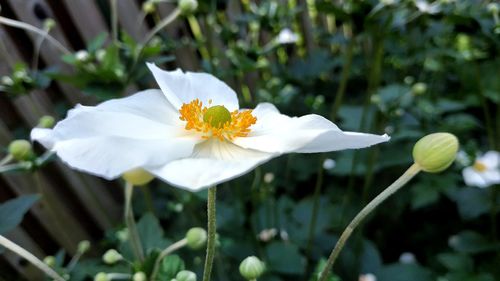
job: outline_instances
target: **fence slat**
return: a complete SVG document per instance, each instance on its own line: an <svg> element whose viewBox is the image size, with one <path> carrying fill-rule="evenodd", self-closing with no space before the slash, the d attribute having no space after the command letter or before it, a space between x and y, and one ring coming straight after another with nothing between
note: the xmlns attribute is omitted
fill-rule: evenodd
<svg viewBox="0 0 500 281"><path fill-rule="evenodd" d="M103 17L98 8L95 1L83 0L63 0L66 8L83 38L87 43L91 41L102 32L107 32L107 27Z"/></svg>
<svg viewBox="0 0 500 281"><path fill-rule="evenodd" d="M143 39L148 30L147 30L146 26L136 23L139 21L137 20L144 16L134 0L117 0L118 19L120 24L124 30L126 30L129 35L136 40L140 40Z"/></svg>

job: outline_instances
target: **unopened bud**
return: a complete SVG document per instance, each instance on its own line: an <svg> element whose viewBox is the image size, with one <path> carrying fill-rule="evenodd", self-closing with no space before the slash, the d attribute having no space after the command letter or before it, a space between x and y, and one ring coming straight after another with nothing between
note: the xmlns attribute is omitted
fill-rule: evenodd
<svg viewBox="0 0 500 281"><path fill-rule="evenodd" d="M54 19L50 18L49 18L45 20L44 20L43 24L44 30L49 31L53 29L55 27L56 23Z"/></svg>
<svg viewBox="0 0 500 281"><path fill-rule="evenodd" d="M37 126L43 128L51 128L54 126L55 122L55 118L49 115L45 115L40 118Z"/></svg>
<svg viewBox="0 0 500 281"><path fill-rule="evenodd" d="M265 267L264 263L254 256L250 256L250 257L245 258L240 265L239 269L240 273L245 279L249 280L253 280L259 278L263 273L265 269Z"/></svg>
<svg viewBox="0 0 500 281"><path fill-rule="evenodd" d="M424 94L427 90L427 84L422 82L418 82L413 85L411 90L414 95L420 95Z"/></svg>
<svg viewBox="0 0 500 281"><path fill-rule="evenodd" d="M147 277L145 273L141 271L140 272L136 272L133 276L133 281L147 281Z"/></svg>
<svg viewBox="0 0 500 281"><path fill-rule="evenodd" d="M204 246L207 240L207 233L205 229L199 227L195 227L190 229L189 230L186 234L187 243L188 247L192 248L193 249L199 249Z"/></svg>
<svg viewBox="0 0 500 281"><path fill-rule="evenodd" d="M106 252L102 258L105 263L110 265L115 263L123 259L122 255L117 251L115 249L111 249L107 251Z"/></svg>
<svg viewBox="0 0 500 281"><path fill-rule="evenodd" d="M455 159L458 151L459 145L458 139L453 135L449 133L433 133L421 138L415 145L413 149L413 157L415 162L420 166L423 171L434 173L441 172L450 166Z"/></svg>
<svg viewBox="0 0 500 281"><path fill-rule="evenodd" d="M8 150L10 154L15 160L22 161L27 160L33 156L33 152L31 143L29 141L25 140L14 140L9 144L8 149Z"/></svg>
<svg viewBox="0 0 500 281"><path fill-rule="evenodd" d="M81 50L75 53L75 58L79 61L86 61L89 57L89 53L85 50Z"/></svg>
<svg viewBox="0 0 500 281"><path fill-rule="evenodd" d="M198 6L198 1L196 0L179 0L178 5L179 8L181 12L181 14L185 15L189 15L196 11L196 10Z"/></svg>
<svg viewBox="0 0 500 281"><path fill-rule="evenodd" d="M43 262L47 265L52 268L55 267L56 263L56 260L54 256L46 256L43 260Z"/></svg>
<svg viewBox="0 0 500 281"><path fill-rule="evenodd" d="M195 273L190 271L184 270L179 272L178 272L175 279L178 281L196 281L197 279L197 277Z"/></svg>
<svg viewBox="0 0 500 281"><path fill-rule="evenodd" d="M1 83L4 85L8 86L12 86L14 83L14 82L11 77L7 76L3 76L1 79Z"/></svg>
<svg viewBox="0 0 500 281"><path fill-rule="evenodd" d="M96 275L95 274L94 281L108 281L111 279L109 279L107 274L103 272L101 272Z"/></svg>
<svg viewBox="0 0 500 281"><path fill-rule="evenodd" d="M154 12L155 10L155 6L153 2L149 1L145 2L144 2L142 6L142 11L146 14L150 14Z"/></svg>
<svg viewBox="0 0 500 281"><path fill-rule="evenodd" d="M155 178L154 177L154 176L148 172L141 168L137 168L124 173L122 176L124 180L133 185L138 186L144 185L148 183Z"/></svg>
<svg viewBox="0 0 500 281"><path fill-rule="evenodd" d="M490 13L495 14L499 12L499 4L497 3L490 3L487 5L487 9Z"/></svg>
<svg viewBox="0 0 500 281"><path fill-rule="evenodd" d="M77 249L78 253L83 254L87 252L90 248L90 242L87 240L82 240L84 241L79 242Z"/></svg>

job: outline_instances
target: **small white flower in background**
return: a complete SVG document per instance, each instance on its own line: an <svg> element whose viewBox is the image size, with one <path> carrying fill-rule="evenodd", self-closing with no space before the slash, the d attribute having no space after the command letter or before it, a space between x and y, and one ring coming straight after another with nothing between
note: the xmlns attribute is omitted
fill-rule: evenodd
<svg viewBox="0 0 500 281"><path fill-rule="evenodd" d="M89 57L89 53L85 50L81 50L75 53L75 58L79 61L86 61Z"/></svg>
<svg viewBox="0 0 500 281"><path fill-rule="evenodd" d="M418 9L421 13L431 14L435 14L440 12L441 10L440 3L436 2L435 2L431 4L425 0L415 0L415 4Z"/></svg>
<svg viewBox="0 0 500 281"><path fill-rule="evenodd" d="M287 241L289 240L289 236L288 232L284 229L281 229L280 232L280 237L283 241Z"/></svg>
<svg viewBox="0 0 500 281"><path fill-rule="evenodd" d="M363 274L359 276L359 281L376 281L377 279L375 275L370 273L366 273L368 274Z"/></svg>
<svg viewBox="0 0 500 281"><path fill-rule="evenodd" d="M276 41L280 44L293 44L297 42L299 38L298 34L294 33L291 29L287 28L283 28L285 29L282 29L276 38Z"/></svg>
<svg viewBox="0 0 500 281"><path fill-rule="evenodd" d="M466 168L462 170L462 174L465 182L468 186L475 186L483 188L496 184L500 184L500 153L496 151L489 151L482 155L477 157L473 165Z"/></svg>
<svg viewBox="0 0 500 281"><path fill-rule="evenodd" d="M405 252L401 254L399 258L399 262L403 264L411 264L416 263L416 258L414 254L410 252Z"/></svg>
<svg viewBox="0 0 500 281"><path fill-rule="evenodd" d="M267 242L274 238L277 234L278 232L276 228L272 228L270 229L265 229L261 231L258 235L258 238L260 241Z"/></svg>
<svg viewBox="0 0 500 281"><path fill-rule="evenodd" d="M321 116L313 114L300 117L290 117L279 112L275 106L269 103L260 103L254 110L240 109L236 93L224 83L210 74L177 71L164 71L152 64L148 65L161 89L154 89L143 91L125 98L110 100L95 106L78 105L70 111L65 119L57 123L53 129L34 128L30 137L56 153L62 160L73 168L109 179L114 179L131 170L141 168L174 186L192 191L197 191L232 179L251 171L257 166L286 153L313 153L362 148L388 141L388 136L341 131L336 125Z"/></svg>
<svg viewBox="0 0 500 281"><path fill-rule="evenodd" d="M269 173L265 173L264 178L263 177L264 182L268 184L274 181L275 175L273 173L267 172Z"/></svg>
<svg viewBox="0 0 500 281"><path fill-rule="evenodd" d="M325 159L323 163L323 167L325 170L329 170L333 169L336 165L336 161L332 159L328 158L326 159Z"/></svg>

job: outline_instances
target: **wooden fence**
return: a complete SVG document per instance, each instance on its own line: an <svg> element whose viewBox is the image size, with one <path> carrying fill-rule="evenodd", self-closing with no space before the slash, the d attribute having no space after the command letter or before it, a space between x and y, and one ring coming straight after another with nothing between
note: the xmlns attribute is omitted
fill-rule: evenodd
<svg viewBox="0 0 500 281"><path fill-rule="evenodd" d="M7 235L11 239L39 257L55 254L58 249L64 249L71 255L75 252L78 242L82 240L96 241L102 236L102 232L114 225L121 215L121 188L115 183L73 171L57 160L35 173L4 174L0 175L0 202L24 194L39 193L43 194L43 198L27 215L21 226ZM2 8L0 15L4 17L19 20L41 28L48 17L54 19L57 24L49 33L70 50L82 50L87 43L103 32L109 33L109 0L0 0ZM6 94L0 93L0 145L6 147L15 137L12 132L23 131L25 136L29 129L37 124L40 117L44 115L56 115L56 104L62 101L71 104L81 103L92 104L93 100L68 84L55 82L46 90L38 91L13 99L7 98ZM22 30L0 25L0 38L1 42L0 59L0 76L11 74L15 62L31 63L38 36ZM117 9L120 28L124 29L135 39L142 39L151 27L146 24L138 25L136 20L144 17L140 8L143 1L127 0L117 0ZM16 271L29 280L42 280L40 273L14 254L5 253L0 258L0 270ZM50 44L45 43L40 51L40 66L57 66L65 73L70 73L73 69L61 61L61 53ZM183 49L175 52L178 61L177 65L185 69L194 70L199 68L198 56L193 50ZM179 21L167 28L166 32L171 36L190 36L183 21ZM163 3L157 6L162 17L169 14L174 8L173 4Z"/></svg>

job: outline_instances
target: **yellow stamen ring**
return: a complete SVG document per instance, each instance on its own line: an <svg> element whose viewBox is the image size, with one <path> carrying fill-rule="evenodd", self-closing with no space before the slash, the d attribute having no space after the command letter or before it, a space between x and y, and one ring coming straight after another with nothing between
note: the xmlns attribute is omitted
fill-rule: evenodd
<svg viewBox="0 0 500 281"><path fill-rule="evenodd" d="M215 137L221 140L232 140L237 137L245 137L251 132L250 127L256 123L257 118L252 115L252 110L237 111L229 112L224 106L220 105L208 107L204 106L198 98L188 103L184 103L179 110L180 114L179 120L186 121L185 130L193 130L202 133L202 138L209 139L207 138ZM209 105L212 103L209 100Z"/></svg>
<svg viewBox="0 0 500 281"><path fill-rule="evenodd" d="M487 168L485 164L481 162L476 160L473 166L473 169L479 172L483 172L487 170Z"/></svg>

